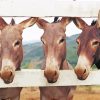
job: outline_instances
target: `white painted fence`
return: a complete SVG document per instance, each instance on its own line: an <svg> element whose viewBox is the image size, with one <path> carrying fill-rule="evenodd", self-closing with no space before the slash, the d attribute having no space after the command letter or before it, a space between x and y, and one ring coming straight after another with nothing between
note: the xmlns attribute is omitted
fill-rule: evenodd
<svg viewBox="0 0 100 100"><path fill-rule="evenodd" d="M48 86L66 86L81 85L100 85L100 71L91 71L90 75L89 76L86 80L82 81L84 80L78 80L73 70L64 70L60 71L60 75L58 81L55 83L48 83L44 76L43 71L41 70L29 69L31 70L26 69L25 71L25 69L21 71L17 71L15 75L14 81L12 83L8 84L5 84L0 78L0 88L9 87L26 87L41 86L39 87Z"/></svg>
<svg viewBox="0 0 100 100"><path fill-rule="evenodd" d="M0 0L0 16L35 16L39 17L46 16L72 16L89 17L96 17L98 14L98 12L100 8L100 0Z"/></svg>

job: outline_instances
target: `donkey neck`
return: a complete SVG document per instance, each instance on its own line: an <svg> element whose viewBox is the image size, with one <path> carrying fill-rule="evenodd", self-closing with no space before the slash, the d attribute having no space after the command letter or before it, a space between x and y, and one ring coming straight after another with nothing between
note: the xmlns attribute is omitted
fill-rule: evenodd
<svg viewBox="0 0 100 100"><path fill-rule="evenodd" d="M70 68L68 61L65 59L63 62L61 69L62 70L69 70Z"/></svg>
<svg viewBox="0 0 100 100"><path fill-rule="evenodd" d="M97 51L94 64L96 65L99 70L100 68L100 45Z"/></svg>

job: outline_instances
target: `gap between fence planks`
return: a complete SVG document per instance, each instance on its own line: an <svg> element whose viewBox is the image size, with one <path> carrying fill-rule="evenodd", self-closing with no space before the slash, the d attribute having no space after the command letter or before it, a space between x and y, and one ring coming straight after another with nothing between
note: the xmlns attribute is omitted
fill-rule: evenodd
<svg viewBox="0 0 100 100"><path fill-rule="evenodd" d="M97 17L99 9L100 9L100 0L0 0L0 16L34 16L38 17L51 16L69 16L76 17L74 16L79 17Z"/></svg>
<svg viewBox="0 0 100 100"><path fill-rule="evenodd" d="M0 88L13 87L28 87L41 86L39 87L48 86L66 86L81 85L100 85L100 73L99 69L98 71L91 71L90 75L89 76L86 80L82 81L84 80L78 80L73 70L64 70L60 71L60 76L57 82L52 84L53 83L48 83L46 79L45 79L43 74L43 70L28 69L24 69L20 71L16 71L15 77L13 82L9 84L5 84L0 78Z"/></svg>

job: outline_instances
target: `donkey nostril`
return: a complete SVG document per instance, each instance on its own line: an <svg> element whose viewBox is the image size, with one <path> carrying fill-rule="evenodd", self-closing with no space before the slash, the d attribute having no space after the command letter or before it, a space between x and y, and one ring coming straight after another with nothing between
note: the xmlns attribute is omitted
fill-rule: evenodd
<svg viewBox="0 0 100 100"><path fill-rule="evenodd" d="M9 75L11 77L13 74L11 71Z"/></svg>
<svg viewBox="0 0 100 100"><path fill-rule="evenodd" d="M85 74L86 72L86 68L83 73Z"/></svg>
<svg viewBox="0 0 100 100"><path fill-rule="evenodd" d="M57 71L55 71L54 76L56 76L57 75Z"/></svg>

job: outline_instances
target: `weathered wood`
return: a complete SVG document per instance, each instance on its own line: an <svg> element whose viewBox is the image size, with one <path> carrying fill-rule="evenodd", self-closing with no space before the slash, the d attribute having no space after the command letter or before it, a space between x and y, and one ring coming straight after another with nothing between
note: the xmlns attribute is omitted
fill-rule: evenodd
<svg viewBox="0 0 100 100"><path fill-rule="evenodd" d="M91 71L90 75L89 76L86 80L82 81L84 80L78 80L73 70L63 70L60 72L60 76L57 82L52 84L53 83L48 83L46 79L44 78L43 71L41 70L36 70L30 69L32 70L27 69L26 70L18 71L16 73L14 80L11 84L5 84L0 78L0 88L11 87L26 87L41 86L39 87L48 86L66 86L81 85L100 85L100 71Z"/></svg>
<svg viewBox="0 0 100 100"><path fill-rule="evenodd" d="M98 14L98 12L100 8L100 0L0 0L0 16L36 16L40 17L45 16L71 16L75 17L73 16L88 17L96 17Z"/></svg>

